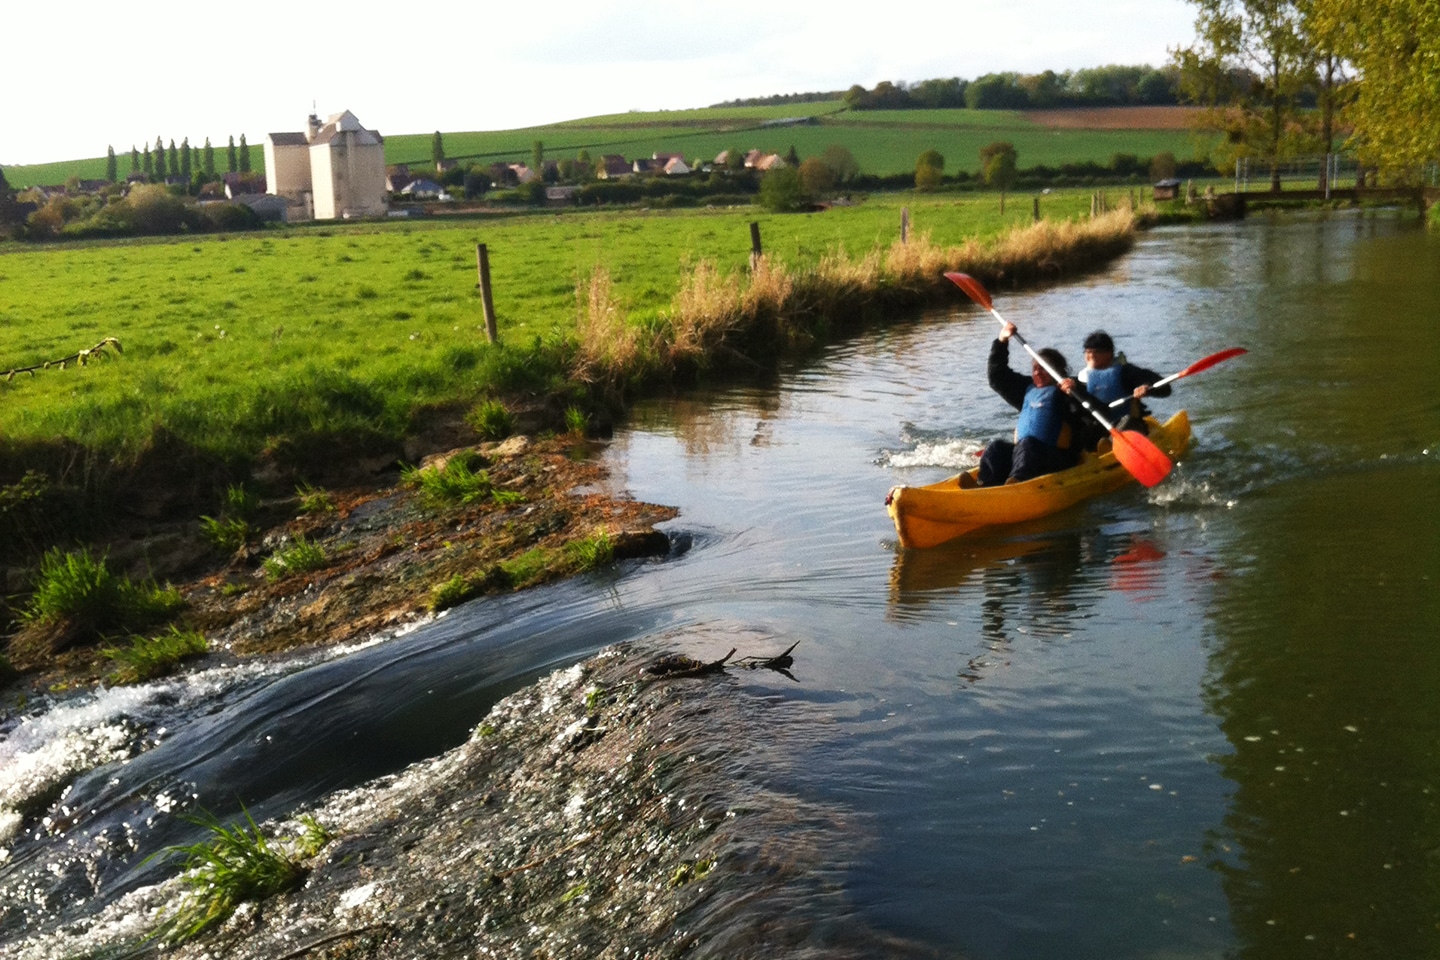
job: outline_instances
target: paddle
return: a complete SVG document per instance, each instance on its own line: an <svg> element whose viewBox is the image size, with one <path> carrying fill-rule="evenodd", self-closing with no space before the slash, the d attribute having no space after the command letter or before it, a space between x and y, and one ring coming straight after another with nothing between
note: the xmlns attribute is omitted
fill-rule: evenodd
<svg viewBox="0 0 1440 960"><path fill-rule="evenodd" d="M1205 370L1223 361L1248 352L1245 348L1229 348L1206 357L1192 364L1185 369L1156 381L1151 387L1158 387ZM1127 396L1118 398L1108 405L1112 408L1118 407L1128 402L1132 397Z"/></svg>
<svg viewBox="0 0 1440 960"><path fill-rule="evenodd" d="M1135 431L1121 431L1108 421L1103 414L1088 402L1080 400L1082 406L1108 431L1116 459L1144 486L1151 487L1163 480L1173 468L1172 460L1146 436ZM957 285L975 302L984 308L1002 324L1008 323L995 309L989 293L979 281L965 273L947 272L945 276ZM1063 379L1017 331L1013 336L1040 367L1046 371L1056 383Z"/></svg>

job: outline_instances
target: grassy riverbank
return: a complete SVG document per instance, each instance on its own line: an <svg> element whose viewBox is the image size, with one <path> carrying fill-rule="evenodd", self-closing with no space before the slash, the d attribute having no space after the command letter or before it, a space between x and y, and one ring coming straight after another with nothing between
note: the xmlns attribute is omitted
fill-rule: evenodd
<svg viewBox="0 0 1440 960"><path fill-rule="evenodd" d="M695 323L723 326L727 350L748 350L724 315L727 309L755 312L761 299L787 340L820 332L840 314L910 308L942 293L941 269L967 266L991 280L1018 280L1084 268L1122 248L1129 225L1119 218L1067 227L1088 212L1088 193L1046 196L1041 207L1047 226L1009 235L1032 218L1031 201L1011 202L1002 218L996 197L880 198L814 215L758 216L754 211L608 212L402 225L385 224L294 229L253 236L14 250L0 258L0 372L64 356L106 337L118 337L126 353L116 362L18 377L0 386L0 477L11 483L30 450L61 438L107 460L132 461L162 432L223 460L240 462L321 436L401 437L420 409L518 393L576 393L565 381L594 365L597 343L577 360L575 346L598 320L650 338L651 350L630 369L603 358L610 385L651 381L667 374L664 361L704 362L666 344L689 343ZM489 250L502 343L486 344L476 282L476 244ZM747 272L750 220L759 221L766 265L752 277ZM903 206L910 211L912 243L897 245Z"/></svg>
<svg viewBox="0 0 1440 960"><path fill-rule="evenodd" d="M573 214L428 223L319 226L241 237L27 249L0 256L0 353L7 367L32 367L115 337L125 352L106 347L81 367L42 369L1 382L0 425L0 573L10 597L11 660L31 671L74 649L70 673L97 676L96 643L125 639L63 616L43 620L27 607L42 554L58 568L75 566L53 550L89 543L135 581L179 581L182 625L214 635L233 626L237 613L282 610L296 587L328 590L309 628L273 641L234 639L272 649L351 636L331 617L371 629L482 593L511 589L588 566L576 558L608 554L624 506L576 501L557 461L478 456L477 493L448 508L406 488L395 466L520 431L581 434L636 396L732 369L753 371L863 324L888 320L959 296L941 274L960 268L997 287L1051 279L1099 266L1129 247L1136 222L1128 210L1091 219L1089 193L1044 197L1038 223L1028 198L1000 212L999 197L886 197L816 214L758 218L766 254L750 265L751 210ZM328 486L353 503L421 500L435 524L474 531L473 544L457 551L458 537L405 535L409 517L365 548L345 512L317 527L305 501ZM370 587L341 602L345 589L410 541L439 557L386 598ZM279 562L259 544L307 546L323 527L318 570L261 591L249 579ZM487 344L474 276L476 243L488 246L502 340ZM665 511L638 505L629 534ZM247 516L256 502L269 504L269 518Z"/></svg>

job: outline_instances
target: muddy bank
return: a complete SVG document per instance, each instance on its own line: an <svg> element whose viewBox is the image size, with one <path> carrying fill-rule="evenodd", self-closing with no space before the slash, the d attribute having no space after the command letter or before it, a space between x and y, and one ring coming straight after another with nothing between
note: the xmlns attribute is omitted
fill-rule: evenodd
<svg viewBox="0 0 1440 960"><path fill-rule="evenodd" d="M274 958L595 957L805 957L924 956L927 952L866 927L853 915L840 882L840 870L872 840L870 826L844 809L820 805L772 786L772 774L829 734L802 706L756 696L743 666L697 675L657 675L651 669L666 649L742 646L742 653L774 655L788 646L782 639L747 635L723 626L607 650L500 701L462 746L370 785L334 795L308 812L337 836L305 864L309 872L299 890L241 908L223 927L164 955L180 957ZM142 955L155 949L140 938L182 903L183 886L175 879L132 893L94 919L70 925L61 936L0 948L0 957L29 959L62 955ZM266 827L282 837L301 830L295 821Z"/></svg>
<svg viewBox="0 0 1440 960"><path fill-rule="evenodd" d="M675 517L676 510L599 492L604 475L593 442L554 436L545 439L519 438L452 449L421 462L438 467L457 456L469 456L503 497L485 496L468 503L432 503L395 469L375 474L373 480L325 490L325 505L305 511L298 496L260 502L244 545L226 552L207 539L201 517L157 521L131 537L109 541L103 549L113 570L175 586L185 602L175 622L204 633L213 657L245 657L348 642L416 620L441 607L477 596L511 591L573 574L582 566L564 551L567 544L603 536L614 559L666 554L671 544L653 525ZM124 639L81 634L64 623L21 625L8 640L8 658L17 671L3 700L10 706L36 694L102 683L115 666L102 649ZM300 541L315 547L324 558L317 568L278 576L265 563ZM181 664L181 670L205 665L204 659Z"/></svg>

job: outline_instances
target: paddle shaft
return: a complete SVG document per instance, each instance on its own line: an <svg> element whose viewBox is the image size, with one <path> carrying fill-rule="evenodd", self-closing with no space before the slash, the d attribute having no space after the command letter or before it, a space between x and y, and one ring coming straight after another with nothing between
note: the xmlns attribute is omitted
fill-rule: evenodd
<svg viewBox="0 0 1440 960"><path fill-rule="evenodd" d="M1231 348L1211 355L1197 362L1178 372L1165 377L1150 385L1152 389L1158 387L1166 385L1174 381L1202 371L1218 363L1247 352L1246 348ZM1118 407L1130 401L1132 396L1125 396L1116 399L1108 405L1112 408Z"/></svg>
<svg viewBox="0 0 1440 960"><path fill-rule="evenodd" d="M1038 351L1034 350L1017 329L1012 335L1037 364L1054 380L1057 385L1064 379L1056 369L1050 365ZM1112 434L1117 433L1117 428L1097 409L1082 397L1071 395L1076 401ZM991 306L987 306L988 311L1004 326L1009 323Z"/></svg>

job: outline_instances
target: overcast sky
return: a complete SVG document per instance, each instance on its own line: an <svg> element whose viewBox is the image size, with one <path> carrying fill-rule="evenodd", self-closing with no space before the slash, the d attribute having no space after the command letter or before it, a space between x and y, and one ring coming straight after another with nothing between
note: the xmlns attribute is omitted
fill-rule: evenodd
<svg viewBox="0 0 1440 960"><path fill-rule="evenodd" d="M970 79L995 71L1061 71L1108 64L1164 64L1170 49L1191 42L1195 9L1184 0L984 0L917 0L892 7L872 0L692 2L553 0L549 3L370 5L334 0L261 0L237 6L130 6L71 0L60 17L11 18L0 68L0 166L102 156L108 144L121 154L156 139L223 145L231 134L258 146L267 132L300 130L313 104L322 117L346 109L383 135L506 129L631 110L685 109L745 97L957 76Z"/></svg>

